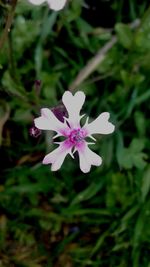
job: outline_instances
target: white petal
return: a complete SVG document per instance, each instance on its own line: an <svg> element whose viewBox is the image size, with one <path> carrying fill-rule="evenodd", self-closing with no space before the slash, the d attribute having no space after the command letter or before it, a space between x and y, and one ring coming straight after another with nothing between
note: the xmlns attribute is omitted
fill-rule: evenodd
<svg viewBox="0 0 150 267"><path fill-rule="evenodd" d="M58 148L57 148L53 151L44 157L43 162L43 164L50 164L50 163L52 164L51 169L53 171L57 171L62 165L67 154L72 154L71 152L72 146L69 142L67 145L67 141L63 141L65 142L61 142L61 143Z"/></svg>
<svg viewBox="0 0 150 267"><path fill-rule="evenodd" d="M45 0L28 0L31 4L38 5L39 5L45 2Z"/></svg>
<svg viewBox="0 0 150 267"><path fill-rule="evenodd" d="M69 117L67 120L69 123L71 127L78 127L80 123L81 116L80 115L80 111L85 101L85 94L83 92L79 91L73 96L71 92L69 91L67 91L63 94L62 101L66 108L68 113L68 117Z"/></svg>
<svg viewBox="0 0 150 267"><path fill-rule="evenodd" d="M80 168L84 173L86 173L90 171L91 167L91 165L100 166L102 162L102 161L101 157L91 150L89 148L86 143L85 141L84 144L81 148L77 148L79 154Z"/></svg>
<svg viewBox="0 0 150 267"><path fill-rule="evenodd" d="M51 130L59 132L61 132L61 129L63 129L67 126L66 125L58 120L51 110L47 108L43 108L42 110L41 108L41 116L35 119L34 120L35 125L38 129L45 130Z"/></svg>
<svg viewBox="0 0 150 267"><path fill-rule="evenodd" d="M50 8L56 11L61 10L64 6L67 0L47 0L48 3Z"/></svg>
<svg viewBox="0 0 150 267"><path fill-rule="evenodd" d="M108 120L110 116L111 115L107 112L103 112L105 113L100 114L94 121L84 126L88 133L88 135L95 134L109 134L113 132L115 128L115 127L112 123L111 124Z"/></svg>

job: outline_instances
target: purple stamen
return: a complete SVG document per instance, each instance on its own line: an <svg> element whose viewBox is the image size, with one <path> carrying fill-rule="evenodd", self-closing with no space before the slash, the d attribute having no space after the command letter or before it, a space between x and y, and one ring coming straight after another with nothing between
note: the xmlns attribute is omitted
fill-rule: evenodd
<svg viewBox="0 0 150 267"><path fill-rule="evenodd" d="M73 130L72 130L69 136L70 141L75 144L82 141L84 138L83 131L80 129L75 129Z"/></svg>

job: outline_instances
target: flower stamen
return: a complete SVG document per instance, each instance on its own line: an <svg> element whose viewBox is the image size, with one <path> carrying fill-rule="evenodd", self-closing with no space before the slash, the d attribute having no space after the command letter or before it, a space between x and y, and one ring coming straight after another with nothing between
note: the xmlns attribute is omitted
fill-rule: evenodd
<svg viewBox="0 0 150 267"><path fill-rule="evenodd" d="M83 131L80 129L73 129L70 133L68 137L71 142L75 145L79 142L83 141L84 137L85 137Z"/></svg>

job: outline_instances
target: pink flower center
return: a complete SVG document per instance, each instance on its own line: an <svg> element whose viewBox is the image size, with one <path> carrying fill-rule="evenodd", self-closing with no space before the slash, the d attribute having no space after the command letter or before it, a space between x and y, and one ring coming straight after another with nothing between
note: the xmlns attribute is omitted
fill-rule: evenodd
<svg viewBox="0 0 150 267"><path fill-rule="evenodd" d="M71 143L72 142L74 145L80 142L84 139L85 135L84 131L81 129L73 129L70 133L68 137Z"/></svg>

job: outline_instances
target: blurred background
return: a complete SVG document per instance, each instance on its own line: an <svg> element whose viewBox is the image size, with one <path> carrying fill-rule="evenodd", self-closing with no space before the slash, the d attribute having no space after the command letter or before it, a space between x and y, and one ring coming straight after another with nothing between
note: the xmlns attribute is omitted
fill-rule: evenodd
<svg viewBox="0 0 150 267"><path fill-rule="evenodd" d="M25 1L21 0L16 3L14 18L11 29L0 51L0 267L87 267L150 267L150 137L150 14L149 1L129 0L70 0L62 11L56 12L48 9L48 5L34 6ZM103 164L99 167L92 167L91 172L86 175L79 170L78 156L74 161L68 155L61 169L56 172L51 172L50 166L41 164L43 157L57 146L52 143L52 133L43 131L35 134L31 133L34 118L39 116L41 107L54 108L61 99L62 95L69 87L74 92L78 90L85 91L86 99L82 112L87 114L94 119L102 112L106 111L111 113L111 121L116 125L116 130L113 134L106 136L97 136L97 143L93 148L96 153L102 156ZM116 40L104 54L102 59L90 73L75 86L73 84L78 74L87 64L107 43L111 43L112 37L116 35ZM0 0L0 41L2 38L4 29L14 1Z"/></svg>

